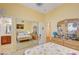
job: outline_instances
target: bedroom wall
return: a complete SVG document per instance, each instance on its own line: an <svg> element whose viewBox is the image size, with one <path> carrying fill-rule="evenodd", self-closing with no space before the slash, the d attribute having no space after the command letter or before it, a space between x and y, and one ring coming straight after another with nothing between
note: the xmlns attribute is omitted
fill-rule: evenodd
<svg viewBox="0 0 79 59"><path fill-rule="evenodd" d="M12 36L13 34L12 39L12 43L7 45L1 45L0 43L0 52L7 52L5 53L9 52L12 52L16 50L17 48L16 35L15 31L16 33L15 27L16 29L15 25L16 27L16 18L20 18L24 20L30 20L34 21L41 22L43 21L44 15L36 11L21 5L22 4L0 4L0 9L2 9L6 12L1 14L0 12L0 16L11 16L13 19L13 26L14 30ZM25 43L27 44L23 44L26 46L28 46L28 43ZM26 27L30 25L25 25ZM31 45L33 44L31 43L30 43ZM22 46L23 46L23 45L22 44Z"/></svg>
<svg viewBox="0 0 79 59"><path fill-rule="evenodd" d="M44 21L48 22L51 22L51 31L53 31L51 32L56 31L57 22L58 22L65 19L75 18L79 18L79 4L75 3L77 4L63 4L54 10L52 11L51 9L51 11L47 13L45 18L46 20Z"/></svg>
<svg viewBox="0 0 79 59"><path fill-rule="evenodd" d="M23 17L23 20L30 20L40 22L46 25L45 31L46 29L48 34L49 34L48 31L48 30L55 31L56 31L56 27L57 23L58 22L65 19L74 18L79 18L79 4L64 4L58 8L57 8L54 10L52 10L46 14L42 14L32 9L26 7L19 4L0 4L0 9L4 9L5 11L5 13L1 14L0 15L1 16L12 16L13 17L13 21L14 25L13 24L14 29L15 29L16 23L16 19L14 18L21 18L22 19ZM16 50L17 48L17 43L15 38L16 38L15 32L17 31L15 30L14 30L13 34L11 35L13 35L12 39L12 43L7 45L2 45L4 46L0 45L0 52L3 52L1 51L6 52L12 52ZM19 45L25 47L26 47L27 45L28 47L28 43L25 44L25 43ZM51 24L50 28L49 30L49 26ZM30 45L32 45L32 43L29 44ZM28 27L28 25L25 26Z"/></svg>

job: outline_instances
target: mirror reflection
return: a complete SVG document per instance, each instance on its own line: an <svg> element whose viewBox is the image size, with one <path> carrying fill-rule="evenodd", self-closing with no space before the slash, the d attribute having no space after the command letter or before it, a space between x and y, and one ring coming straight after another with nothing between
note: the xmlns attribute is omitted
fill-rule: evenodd
<svg viewBox="0 0 79 59"><path fill-rule="evenodd" d="M38 23L34 21L25 20L21 19L17 19L16 22L16 39L18 43L18 49L26 47L30 47L34 45L37 45L38 43ZM36 41L37 41L37 42L36 43ZM28 43L28 44L27 45L27 43Z"/></svg>
<svg viewBox="0 0 79 59"><path fill-rule="evenodd" d="M57 26L58 34L60 38L63 37L65 39L78 40L79 40L79 38L77 37L79 37L78 33L79 35L78 30L78 26L79 28L78 22L79 20L77 19L68 19L66 20L65 20L58 22Z"/></svg>

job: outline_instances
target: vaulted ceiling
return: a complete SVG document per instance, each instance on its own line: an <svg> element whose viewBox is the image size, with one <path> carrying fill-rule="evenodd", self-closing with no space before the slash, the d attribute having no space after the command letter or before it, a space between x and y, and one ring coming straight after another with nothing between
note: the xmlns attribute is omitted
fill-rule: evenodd
<svg viewBox="0 0 79 59"><path fill-rule="evenodd" d="M42 13L46 13L50 11L51 10L53 10L63 4L59 3L25 3L22 5L29 7Z"/></svg>

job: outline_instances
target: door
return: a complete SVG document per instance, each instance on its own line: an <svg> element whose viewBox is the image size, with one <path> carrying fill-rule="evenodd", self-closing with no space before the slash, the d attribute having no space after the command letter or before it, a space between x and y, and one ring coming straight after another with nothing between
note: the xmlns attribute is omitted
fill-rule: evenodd
<svg viewBox="0 0 79 59"><path fill-rule="evenodd" d="M39 23L39 32L38 33L39 37L38 42L39 40L39 44L44 44L46 42L45 33L45 25L43 23Z"/></svg>

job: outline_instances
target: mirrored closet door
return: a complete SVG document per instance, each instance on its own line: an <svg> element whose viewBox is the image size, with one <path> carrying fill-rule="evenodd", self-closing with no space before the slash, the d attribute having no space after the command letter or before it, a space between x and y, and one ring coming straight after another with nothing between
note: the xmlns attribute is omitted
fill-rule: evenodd
<svg viewBox="0 0 79 59"><path fill-rule="evenodd" d="M16 21L16 37L17 45L17 49L24 49L25 48L26 49L30 47L34 46L38 44L38 23L34 21L31 21L23 19L17 18Z"/></svg>

